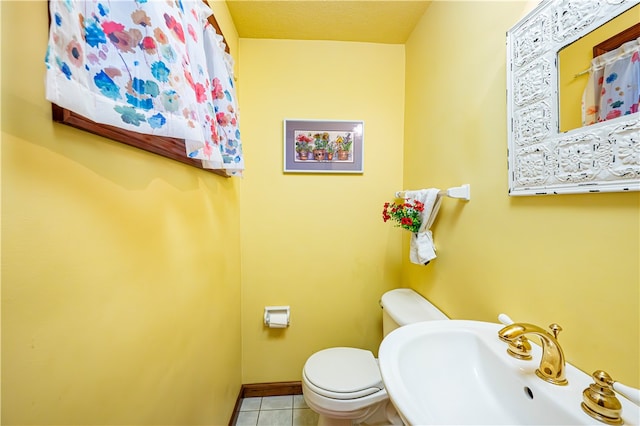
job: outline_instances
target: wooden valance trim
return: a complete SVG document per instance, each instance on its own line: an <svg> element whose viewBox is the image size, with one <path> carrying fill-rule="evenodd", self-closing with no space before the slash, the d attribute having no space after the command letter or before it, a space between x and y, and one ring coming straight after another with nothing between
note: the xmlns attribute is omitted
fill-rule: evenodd
<svg viewBox="0 0 640 426"><path fill-rule="evenodd" d="M176 138L162 137L134 132L126 130L113 126L97 123L83 116L52 103L52 109L53 121L70 126L138 148L156 154L208 171L227 177L225 171L219 170L203 169L200 160L195 160L186 156L185 145L184 140Z"/></svg>
<svg viewBox="0 0 640 426"><path fill-rule="evenodd" d="M634 40L640 37L640 22L628 28L606 40L593 47L593 56L594 58L603 54L610 51L614 50L618 48L623 44L629 41Z"/></svg>
<svg viewBox="0 0 640 426"><path fill-rule="evenodd" d="M104 137L186 164L224 177L229 177L225 170L221 170L207 169L203 168L201 160L191 159L186 154L185 143L183 139L156 136L129 131L113 126L97 123L83 116L52 103L52 121L71 126L103 137ZM229 48L221 29L213 14L208 19L211 24L222 37L225 43L225 51L229 54ZM49 17L49 26L51 23L51 17ZM207 1L203 0L207 5Z"/></svg>

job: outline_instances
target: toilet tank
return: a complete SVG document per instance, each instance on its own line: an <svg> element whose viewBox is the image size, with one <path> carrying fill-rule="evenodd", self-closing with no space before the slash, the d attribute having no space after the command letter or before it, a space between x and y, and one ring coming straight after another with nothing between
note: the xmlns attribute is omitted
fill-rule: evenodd
<svg viewBox="0 0 640 426"><path fill-rule="evenodd" d="M448 318L445 314L427 300L413 290L405 288L391 290L384 293L380 301L383 311L383 337L392 331L399 327L412 323L424 321L441 320L447 320Z"/></svg>

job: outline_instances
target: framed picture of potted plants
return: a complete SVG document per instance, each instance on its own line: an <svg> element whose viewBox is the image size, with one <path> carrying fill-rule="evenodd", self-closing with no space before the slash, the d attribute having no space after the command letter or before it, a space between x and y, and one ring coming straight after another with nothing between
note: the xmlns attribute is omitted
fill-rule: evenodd
<svg viewBox="0 0 640 426"><path fill-rule="evenodd" d="M284 172L301 173L363 173L363 150L364 122L341 120L336 121L320 120L306 120L284 119Z"/></svg>

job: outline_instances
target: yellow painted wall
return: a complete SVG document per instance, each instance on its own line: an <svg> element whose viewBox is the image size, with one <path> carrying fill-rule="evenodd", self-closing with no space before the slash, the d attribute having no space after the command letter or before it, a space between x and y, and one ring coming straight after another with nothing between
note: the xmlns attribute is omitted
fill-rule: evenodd
<svg viewBox="0 0 640 426"><path fill-rule="evenodd" d="M589 194L536 197L509 197L507 182L505 79L505 34L531 7L523 2L472 2L435 2L429 7L406 45L407 60L404 171L404 187L447 186L471 183L471 202L445 199L433 230L439 257L426 267L415 266L407 261L407 240L404 245L403 284L414 288L430 299L451 317L495 321L498 314L504 311L517 321L530 322L544 326L556 321L564 328L560 340L569 361L589 374L598 368L607 371L616 379L633 386L639 386L640 332L640 193Z"/></svg>
<svg viewBox="0 0 640 426"><path fill-rule="evenodd" d="M240 66L242 77L240 96L243 123L251 123L242 131L248 168L242 183L241 206L243 383L301 380L301 370L308 356L322 348L339 345L357 346L377 351L381 336L381 314L378 301L384 291L398 286L400 277L401 231L383 223L381 219L382 204L402 187L402 167L404 100L404 46L345 42L240 39ZM364 120L364 175L283 174L283 121L287 119ZM291 305L291 326L283 331L264 328L261 322L265 305Z"/></svg>
<svg viewBox="0 0 640 426"><path fill-rule="evenodd" d="M200 425L227 424L241 385L240 312L239 181L218 176L68 127L52 123L50 105L44 97L44 58L47 40L47 4L43 1L1 1L2 178L2 424L77 425Z"/></svg>
<svg viewBox="0 0 640 426"><path fill-rule="evenodd" d="M348 345L376 350L381 338L379 296L390 287L412 286L453 317L494 321L499 312L542 325L555 321L565 327L561 337L569 361L588 372L602 368L621 381L638 387L640 193L511 198L507 196L504 34L532 5L521 2L433 2L406 46L355 43L238 39L225 7L211 2L237 60L242 127L248 171L243 179L222 178L51 122L43 87L47 16L45 2L1 2L2 152L2 424L226 424L241 383L297 380L308 355L327 346ZM283 174L282 169L282 120L288 118L365 120L365 173L361 175ZM463 183L472 184L472 201L445 200L434 228L439 257L426 268L408 263L408 234L381 221L380 211L396 190L429 186L446 187ZM261 326L264 305L292 305L291 328L271 331Z"/></svg>

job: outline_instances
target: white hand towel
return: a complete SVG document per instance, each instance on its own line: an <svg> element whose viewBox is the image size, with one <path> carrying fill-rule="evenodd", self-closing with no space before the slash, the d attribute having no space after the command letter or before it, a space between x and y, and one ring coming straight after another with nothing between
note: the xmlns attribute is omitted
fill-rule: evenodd
<svg viewBox="0 0 640 426"><path fill-rule="evenodd" d="M421 201L424 205L424 209L421 216L421 226L418 232L413 234L411 238L410 249L410 261L415 264L426 265L436 257L436 251L433 239L432 233L429 228L431 227L439 210L441 202L440 190L436 188L432 188L415 191L405 191L405 199L409 201L414 200Z"/></svg>

